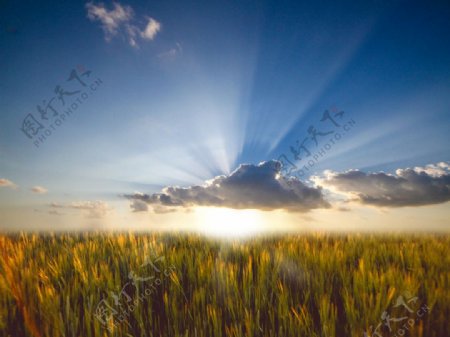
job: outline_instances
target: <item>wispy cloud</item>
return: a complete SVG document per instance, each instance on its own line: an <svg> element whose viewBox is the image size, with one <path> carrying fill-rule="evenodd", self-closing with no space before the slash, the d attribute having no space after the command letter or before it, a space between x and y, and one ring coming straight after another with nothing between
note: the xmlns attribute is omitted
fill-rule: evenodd
<svg viewBox="0 0 450 337"><path fill-rule="evenodd" d="M150 195L139 193L124 196L133 201L131 207L136 211L138 206L134 201L138 200L149 205L175 209L180 208L187 208L195 206L210 206L225 207L237 209L253 209L268 210L283 209L298 212L306 212L315 208L326 208L330 206L324 199L320 188L309 187L296 178L287 181L279 174L281 166L278 161L267 161L257 165L245 164L241 165L228 176L222 175L208 181L202 186L192 186L184 188L178 187L165 187L162 192Z"/></svg>
<svg viewBox="0 0 450 337"><path fill-rule="evenodd" d="M55 209L74 209L84 211L88 217L93 218L101 218L106 216L112 209L107 203L103 201L98 200L96 201L83 201L73 202L68 204L52 203L48 206Z"/></svg>
<svg viewBox="0 0 450 337"><path fill-rule="evenodd" d="M14 189L18 188L17 187L17 185L13 183L13 182L9 180L4 178L0 178L0 188L3 187L8 187Z"/></svg>
<svg viewBox="0 0 450 337"><path fill-rule="evenodd" d="M182 47L180 43L176 42L174 47L170 48L170 49L158 54L158 58L162 59L163 60L172 60L176 58L177 56L181 55L183 51Z"/></svg>
<svg viewBox="0 0 450 337"><path fill-rule="evenodd" d="M138 21L135 17L135 12L131 6L126 5L122 5L116 2L113 5L113 9L108 10L103 3L95 4L92 2L86 3L87 17L92 21L99 21L102 29L105 35L105 40L109 42L114 37L118 35L122 35L132 47L138 47L138 38L145 40L153 40L160 31L162 26L160 22L150 17L146 17L147 22L142 30L139 28Z"/></svg>
<svg viewBox="0 0 450 337"><path fill-rule="evenodd" d="M101 27L105 33L105 38L109 40L118 33L120 26L128 22L133 18L134 14L133 9L129 6L123 6L118 3L113 3L114 9L112 10L108 10L103 3L96 5L91 2L86 4L86 8L88 13L88 18L92 21L100 21Z"/></svg>
<svg viewBox="0 0 450 337"><path fill-rule="evenodd" d="M365 204L383 207L394 207L417 206L444 203L450 200L450 167L448 163L442 162L436 164L431 164L424 167L420 167L401 169L396 170L396 174L394 175L382 172L374 173L365 173L358 170L352 170L341 173L330 171L325 171L322 177L312 177L316 184L330 190L347 195L349 199Z"/></svg>
<svg viewBox="0 0 450 337"><path fill-rule="evenodd" d="M44 194L48 192L49 191L45 188L41 186L35 186L31 188L31 190L33 193L40 194Z"/></svg>

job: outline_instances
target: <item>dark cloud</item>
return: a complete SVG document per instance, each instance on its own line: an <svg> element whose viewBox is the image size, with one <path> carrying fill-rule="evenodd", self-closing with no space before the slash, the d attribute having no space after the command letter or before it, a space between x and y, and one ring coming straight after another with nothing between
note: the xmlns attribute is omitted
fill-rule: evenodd
<svg viewBox="0 0 450 337"><path fill-rule="evenodd" d="M253 209L268 210L283 209L298 212L306 212L315 208L325 208L330 206L323 198L321 188L309 187L294 177L287 179L280 176L281 164L277 161L261 162L259 165L243 164L228 176L220 176L208 181L202 186L192 186L184 188L178 187L166 187L159 193L150 195L141 193L137 193L123 196L133 201L131 207L136 211L136 206L133 205L136 200L143 202L154 207L164 207L175 209L182 207L186 208L194 206L210 206L225 207L237 209Z"/></svg>
<svg viewBox="0 0 450 337"><path fill-rule="evenodd" d="M430 164L425 167L421 167L402 169L398 169L395 175L384 173L365 173L357 170L353 170L341 173L326 171L323 177L312 177L316 184L335 191L340 192L348 193L355 199L364 204L388 207L416 206L442 203L450 200L450 172L448 163L441 162L437 164Z"/></svg>
<svg viewBox="0 0 450 337"><path fill-rule="evenodd" d="M148 207L147 203L141 200L137 199L134 199L130 205L130 206L133 210L133 212L139 212L148 211Z"/></svg>

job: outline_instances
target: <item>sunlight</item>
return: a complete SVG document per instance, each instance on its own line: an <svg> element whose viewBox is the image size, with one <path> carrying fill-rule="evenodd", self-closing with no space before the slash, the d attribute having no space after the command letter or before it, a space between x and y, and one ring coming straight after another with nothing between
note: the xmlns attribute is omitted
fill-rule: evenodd
<svg viewBox="0 0 450 337"><path fill-rule="evenodd" d="M198 207L196 211L197 222L199 226L199 230L207 235L220 236L244 236L261 231L264 225L264 221L260 211L256 210L237 210L228 208L212 207Z"/></svg>

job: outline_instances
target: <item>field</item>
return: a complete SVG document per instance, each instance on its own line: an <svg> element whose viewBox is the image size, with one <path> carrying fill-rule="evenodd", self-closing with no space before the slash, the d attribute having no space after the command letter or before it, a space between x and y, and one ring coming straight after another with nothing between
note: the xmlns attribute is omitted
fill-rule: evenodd
<svg viewBox="0 0 450 337"><path fill-rule="evenodd" d="M75 337L112 336L196 336L200 337L239 336L322 337L345 336L450 336L450 236L428 235L337 235L315 234L260 237L245 241L221 241L196 235L170 234L119 234L14 234L0 236L0 335L13 337L30 336L71 336Z"/></svg>

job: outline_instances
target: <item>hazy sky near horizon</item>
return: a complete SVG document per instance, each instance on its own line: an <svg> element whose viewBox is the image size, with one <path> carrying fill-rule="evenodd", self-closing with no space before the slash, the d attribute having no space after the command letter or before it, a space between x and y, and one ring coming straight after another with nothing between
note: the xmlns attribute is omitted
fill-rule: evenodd
<svg viewBox="0 0 450 337"><path fill-rule="evenodd" d="M195 229L218 234L256 232L263 230L347 229L358 230L449 230L450 154L450 4L445 1L376 1L345 1L92 1L0 1L0 229L157 229L172 228Z"/></svg>

